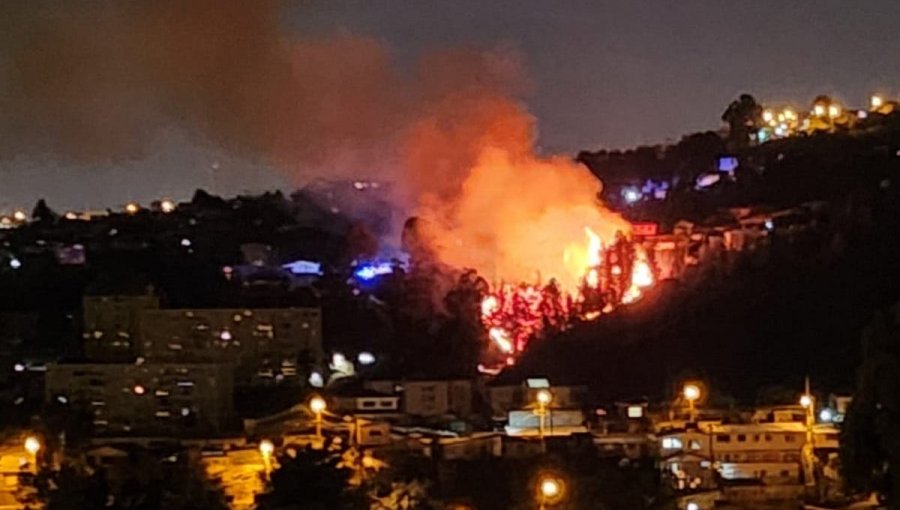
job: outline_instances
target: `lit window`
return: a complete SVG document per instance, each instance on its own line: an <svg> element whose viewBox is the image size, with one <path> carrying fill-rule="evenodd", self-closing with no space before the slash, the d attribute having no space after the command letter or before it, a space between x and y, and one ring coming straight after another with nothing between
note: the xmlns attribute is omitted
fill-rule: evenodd
<svg viewBox="0 0 900 510"><path fill-rule="evenodd" d="M682 448L682 442L680 438L672 437L667 437L662 439L662 447L665 449L678 449Z"/></svg>

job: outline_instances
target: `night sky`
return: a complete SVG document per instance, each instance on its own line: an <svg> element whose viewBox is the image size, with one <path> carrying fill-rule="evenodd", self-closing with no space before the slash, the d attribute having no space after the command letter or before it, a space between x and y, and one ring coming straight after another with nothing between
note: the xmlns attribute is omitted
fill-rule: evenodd
<svg viewBox="0 0 900 510"><path fill-rule="evenodd" d="M328 36L340 32L370 37L384 44L401 70L411 65L423 52L460 46L499 47L519 55L528 74L525 101L538 122L540 150L545 153L574 153L581 149L617 148L673 140L690 131L719 128L719 117L726 104L740 92L749 91L762 101L806 106L816 94L828 93L851 105L863 105L873 91L900 96L900 2L885 0L850 2L845 0L732 2L719 0L697 1L645 0L639 1L482 1L478 0L387 2L358 1L291 2L281 15L282 30L291 36ZM198 185L229 193L283 185L285 180L256 159L232 155L227 149L198 145L172 130L138 158L113 163L74 161L40 153L0 154L0 210L29 205L42 195L62 209L122 204L127 199L149 200L164 194L184 199ZM0 50L0 73L8 71L11 64ZM0 85L8 81L0 74Z"/></svg>

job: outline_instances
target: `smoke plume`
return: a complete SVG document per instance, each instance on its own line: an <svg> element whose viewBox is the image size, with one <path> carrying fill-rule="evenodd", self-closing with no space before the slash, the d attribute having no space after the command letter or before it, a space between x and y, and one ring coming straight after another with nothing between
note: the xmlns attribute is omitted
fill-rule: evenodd
<svg viewBox="0 0 900 510"><path fill-rule="evenodd" d="M242 157L258 158L279 169L295 186L313 179L373 178L395 182L403 209L416 216L433 253L447 264L477 269L495 280L528 280L556 277L571 285L584 269L573 248L586 243L584 228L589 227L606 240L629 225L598 203L599 182L584 168L563 157L545 158L534 154L535 125L521 101L531 86L513 50L457 49L426 54L414 69L398 69L388 48L374 39L343 33L324 38L284 32L282 4L273 0L186 0L67 2L35 0L28 2L4 2L0 15L8 24L0 42L0 158L50 157L76 165L145 160L170 130L188 133L195 141Z"/></svg>

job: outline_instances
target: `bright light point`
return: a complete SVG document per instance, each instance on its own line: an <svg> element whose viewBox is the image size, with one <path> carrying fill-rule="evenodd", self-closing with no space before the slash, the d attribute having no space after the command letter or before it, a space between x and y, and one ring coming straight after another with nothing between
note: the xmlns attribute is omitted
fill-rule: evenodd
<svg viewBox="0 0 900 510"><path fill-rule="evenodd" d="M828 108L828 113L829 117L834 118L838 117L841 113L841 109L840 106L836 105L830 105Z"/></svg>
<svg viewBox="0 0 900 510"><path fill-rule="evenodd" d="M358 362L362 365L370 365L375 363L376 359L372 353L368 352L360 352L357 358Z"/></svg>
<svg viewBox="0 0 900 510"><path fill-rule="evenodd" d="M227 330L221 332L219 336L221 340L226 341L230 341L232 338L232 334Z"/></svg>
<svg viewBox="0 0 900 510"><path fill-rule="evenodd" d="M804 407L804 408L808 408L812 406L813 402L813 397L805 394L801 396L800 401L800 405Z"/></svg>
<svg viewBox="0 0 900 510"><path fill-rule="evenodd" d="M625 188L622 192L623 197L627 203L636 203L642 198L642 194L637 190L633 188Z"/></svg>
<svg viewBox="0 0 900 510"><path fill-rule="evenodd" d="M24 447L26 451L32 455L36 455L36 454L41 448L41 444L38 438L34 436L28 436L24 442Z"/></svg>
<svg viewBox="0 0 900 510"><path fill-rule="evenodd" d="M686 384L683 389L683 395L686 400L691 401L695 401L699 399L701 395L701 390L699 386L695 384Z"/></svg>
<svg viewBox="0 0 900 510"><path fill-rule="evenodd" d="M376 264L366 265L358 267L354 274L359 279L367 281L371 280L381 275L389 274L393 272L393 268L390 263L380 263Z"/></svg>
<svg viewBox="0 0 900 510"><path fill-rule="evenodd" d="M9 266L13 269L17 269L21 268L22 264L20 260L16 258L11 258L9 262Z"/></svg>
<svg viewBox="0 0 900 510"><path fill-rule="evenodd" d="M872 109L877 109L882 107L884 103L884 98L879 95L873 95L870 100L870 104Z"/></svg>
<svg viewBox="0 0 900 510"><path fill-rule="evenodd" d="M24 365L20 363L16 363L14 366L14 371L17 372L22 372L25 370L25 366Z"/></svg>
<svg viewBox="0 0 900 510"><path fill-rule="evenodd" d="M145 394L145 390L146 391L144 387L140 385L135 385L133 388L133 393L137 395L141 395Z"/></svg>
<svg viewBox="0 0 900 510"><path fill-rule="evenodd" d="M826 111L826 109L824 105L820 104L816 104L815 106L814 104L813 114L816 116L820 117L825 115Z"/></svg>
<svg viewBox="0 0 900 510"><path fill-rule="evenodd" d="M191 414L189 413L191 412L189 408L185 407L184 406L181 410L181 415L184 417L186 417Z"/></svg>
<svg viewBox="0 0 900 510"><path fill-rule="evenodd" d="M861 110L857 112L857 115L859 119L865 119L868 117L868 113L866 112L867 111Z"/></svg>
<svg viewBox="0 0 900 510"><path fill-rule="evenodd" d="M694 502L690 502L685 506L686 510L700 510L700 508L698 504Z"/></svg>
<svg viewBox="0 0 900 510"><path fill-rule="evenodd" d="M546 498L551 499L556 497L560 495L561 491L561 487L559 482L552 478L544 478L540 483L540 491L542 496Z"/></svg>
<svg viewBox="0 0 900 510"><path fill-rule="evenodd" d="M820 421L827 423L833 422L834 417L834 413L830 408L825 408L820 411L819 415Z"/></svg>
<svg viewBox="0 0 900 510"><path fill-rule="evenodd" d="M340 366L345 365L347 361L345 356L341 353L337 352L332 355L332 365L335 366Z"/></svg>
<svg viewBox="0 0 900 510"><path fill-rule="evenodd" d="M762 115L763 121L767 123L772 121L774 117L773 111L769 110L765 110Z"/></svg>
<svg viewBox="0 0 900 510"><path fill-rule="evenodd" d="M16 210L13 215L13 218L18 222L23 222L27 220L27 216L25 212L21 210Z"/></svg>
<svg viewBox="0 0 900 510"><path fill-rule="evenodd" d="M136 202L131 202L125 205L125 211L129 214L134 214L140 211L140 207Z"/></svg>
<svg viewBox="0 0 900 510"><path fill-rule="evenodd" d="M544 406L549 405L552 401L553 397L551 392L547 390L541 390L537 392L536 397L537 402Z"/></svg>
<svg viewBox="0 0 900 510"><path fill-rule="evenodd" d="M310 410L316 414L320 414L327 408L327 404L325 400L320 396L315 396L310 399L309 404Z"/></svg>
<svg viewBox="0 0 900 510"><path fill-rule="evenodd" d="M192 245L191 240L187 238L183 238L181 241L181 246L185 247L189 247Z"/></svg>
<svg viewBox="0 0 900 510"><path fill-rule="evenodd" d="M163 213L170 213L174 211L176 207L176 203L171 200L166 199L160 202L160 208Z"/></svg>
<svg viewBox="0 0 900 510"><path fill-rule="evenodd" d="M770 231L774 229L774 223L771 219L767 219L764 223L765 228Z"/></svg>
<svg viewBox="0 0 900 510"><path fill-rule="evenodd" d="M259 447L260 453L264 456L268 457L274 453L275 446L274 446L273 442L267 439L265 439L260 442Z"/></svg>
<svg viewBox="0 0 900 510"><path fill-rule="evenodd" d="M318 388L322 388L324 385L324 380L322 375L318 372L312 372L308 379L309 384L313 387Z"/></svg>

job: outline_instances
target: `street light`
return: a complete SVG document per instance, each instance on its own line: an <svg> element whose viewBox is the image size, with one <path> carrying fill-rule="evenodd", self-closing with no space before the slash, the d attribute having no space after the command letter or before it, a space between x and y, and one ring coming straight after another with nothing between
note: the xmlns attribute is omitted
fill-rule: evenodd
<svg viewBox="0 0 900 510"><path fill-rule="evenodd" d="M799 401L800 405L806 409L811 409L811 408L813 404L813 398L810 394L805 394L801 396Z"/></svg>
<svg viewBox="0 0 900 510"><path fill-rule="evenodd" d="M537 406L536 413L539 418L539 437L543 442L545 431L545 416L547 415L548 409L553 399L552 393L547 389L542 389L537 392L535 397Z"/></svg>
<svg viewBox="0 0 900 510"><path fill-rule="evenodd" d="M322 416L327 407L326 401L320 396L316 395L311 398L309 402L309 409L315 414L316 432L316 437L321 440L322 436Z"/></svg>
<svg viewBox="0 0 900 510"><path fill-rule="evenodd" d="M34 472L37 473L37 454L41 448L41 443L39 439L35 436L27 436L24 441L24 448L30 456L30 463L32 464Z"/></svg>
<svg viewBox="0 0 900 510"><path fill-rule="evenodd" d="M265 470L267 478L271 475L271 458L274 452L275 447L273 441L265 439L260 442L259 446L259 450L263 458Z"/></svg>
<svg viewBox="0 0 900 510"><path fill-rule="evenodd" d="M828 106L828 116L832 119L839 117L841 113L841 109L840 105L832 104Z"/></svg>
<svg viewBox="0 0 900 510"><path fill-rule="evenodd" d="M701 396L702 392L700 386L695 383L686 383L683 388L683 397L688 402L690 418L690 421L694 421L695 413L695 403Z"/></svg>
<svg viewBox="0 0 900 510"><path fill-rule="evenodd" d="M878 95L872 95L870 101L870 105L872 110L878 109L882 107L884 103L884 100L882 96Z"/></svg>
<svg viewBox="0 0 900 510"><path fill-rule="evenodd" d="M552 505L560 501L564 494L564 483L560 478L553 476L542 476L538 482L538 492L540 507L543 510L546 505Z"/></svg>

